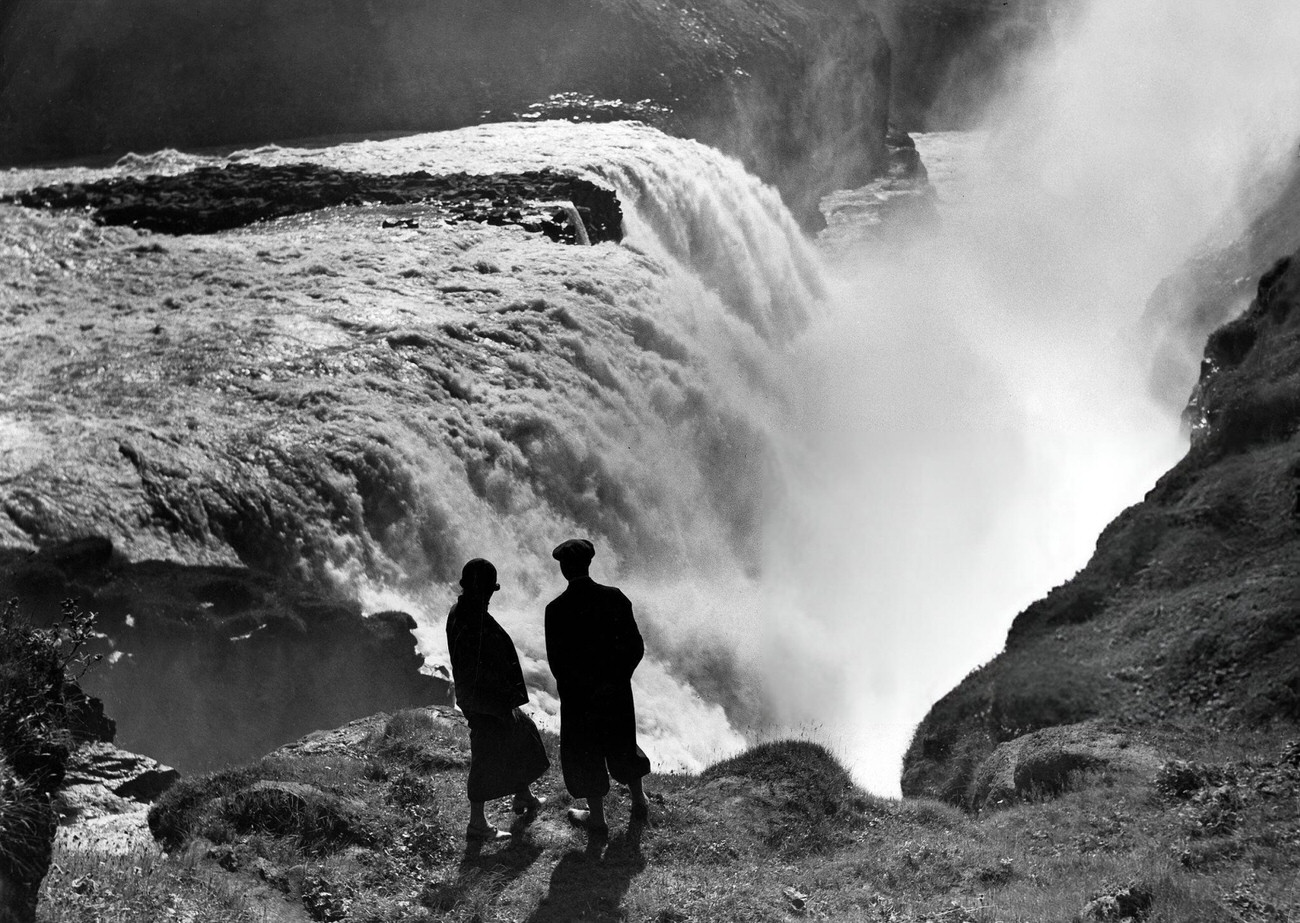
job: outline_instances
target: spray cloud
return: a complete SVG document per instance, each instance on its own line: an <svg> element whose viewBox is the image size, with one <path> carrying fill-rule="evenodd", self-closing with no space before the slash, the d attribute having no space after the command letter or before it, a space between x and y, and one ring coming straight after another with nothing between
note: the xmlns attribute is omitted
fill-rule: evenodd
<svg viewBox="0 0 1300 923"><path fill-rule="evenodd" d="M837 258L832 314L801 342L801 419L791 427L791 496L774 520L769 571L782 590L768 597L778 656L770 669L792 725L818 724L873 791L897 792L900 751L930 703L998 649L1014 613L1083 565L1103 525L1147 488L1184 450L1176 417L1147 398L1147 345L1123 338L1154 288L1205 235L1242 226L1234 204L1256 175L1293 148L1300 126L1300 76L1292 64L1300 10L1284 0L1261 0L1230 6L1204 0L1139 4L1095 0L1024 69L1028 80L986 110L981 135L921 137L920 146L940 184L942 227L890 252Z"/></svg>

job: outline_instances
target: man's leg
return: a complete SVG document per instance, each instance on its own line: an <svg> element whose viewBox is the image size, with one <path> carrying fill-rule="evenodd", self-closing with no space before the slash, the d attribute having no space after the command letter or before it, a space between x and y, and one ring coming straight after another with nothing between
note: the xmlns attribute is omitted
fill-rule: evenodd
<svg viewBox="0 0 1300 923"><path fill-rule="evenodd" d="M590 797L586 799L588 806L588 820L587 825L589 829L607 827L604 812L603 797Z"/></svg>
<svg viewBox="0 0 1300 923"><path fill-rule="evenodd" d="M642 778L639 777L628 783L631 797L631 809L630 816L633 821L643 821L648 820L648 801L644 791Z"/></svg>

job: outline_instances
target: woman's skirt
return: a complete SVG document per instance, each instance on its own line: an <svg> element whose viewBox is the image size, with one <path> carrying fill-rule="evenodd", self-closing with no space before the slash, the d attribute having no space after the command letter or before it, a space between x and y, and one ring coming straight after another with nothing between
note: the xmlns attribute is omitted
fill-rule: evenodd
<svg viewBox="0 0 1300 923"><path fill-rule="evenodd" d="M508 717L476 712L466 713L470 731L471 759L467 785L468 797L471 802L489 801L519 792L546 772L550 765L539 731L533 721L518 708L514 708Z"/></svg>

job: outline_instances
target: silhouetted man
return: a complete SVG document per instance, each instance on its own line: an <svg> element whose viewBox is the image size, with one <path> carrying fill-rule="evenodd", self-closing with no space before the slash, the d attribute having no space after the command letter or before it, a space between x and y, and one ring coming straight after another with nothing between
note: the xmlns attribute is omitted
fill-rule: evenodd
<svg viewBox="0 0 1300 923"><path fill-rule="evenodd" d="M595 547L586 539L569 539L554 549L553 553L569 586L545 608L545 628L547 655L561 701L561 766L566 787L574 798L586 798L588 810L569 809L570 821L594 834L608 833L602 801L610 788L609 776L631 788L633 822L644 822L649 814L641 778L651 770L649 760L637 745L631 676L644 654L644 645L628 600L619 589L598 584L588 574Z"/></svg>

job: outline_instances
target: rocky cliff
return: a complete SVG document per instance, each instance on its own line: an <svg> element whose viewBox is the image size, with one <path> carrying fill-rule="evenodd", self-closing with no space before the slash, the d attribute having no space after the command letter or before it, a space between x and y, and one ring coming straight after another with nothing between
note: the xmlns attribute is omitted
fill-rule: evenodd
<svg viewBox="0 0 1300 923"><path fill-rule="evenodd" d="M396 0L318 4L301 0L171 3L160 0L129 0L71 5L53 0L16 0L0 19L0 164L180 146L235 144L350 132L438 130L515 117L639 118L729 151L782 191L796 212L815 220L817 196L831 189L857 185L884 167L890 55L875 19L857 0L728 0L720 2L625 0L549 0L541 3Z"/></svg>
<svg viewBox="0 0 1300 923"><path fill-rule="evenodd" d="M1124 512L1100 535L1094 557L1078 575L1020 614L1012 624L1004 651L941 699L919 726L904 762L903 791L972 805L981 799L976 779L994 747L1038 730L1097 718L1156 733L1179 728L1197 733L1250 729L1292 733L1300 719L1300 481L1300 252L1278 261L1260 279L1247 313L1216 331L1207 344L1201 378L1189 412L1193 427L1192 447L1184 459L1158 482L1141 503Z"/></svg>

